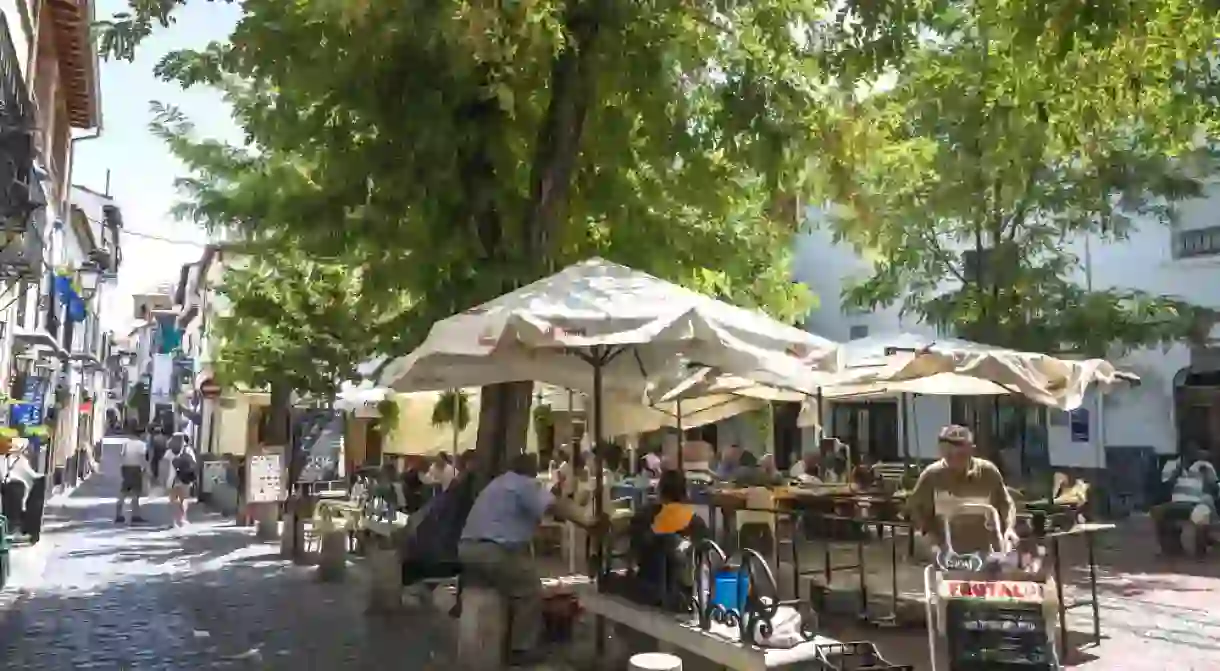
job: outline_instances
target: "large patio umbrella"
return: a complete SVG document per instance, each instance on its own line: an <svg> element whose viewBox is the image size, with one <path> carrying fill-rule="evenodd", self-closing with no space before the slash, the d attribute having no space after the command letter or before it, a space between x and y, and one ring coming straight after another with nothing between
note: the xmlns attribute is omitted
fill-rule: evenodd
<svg viewBox="0 0 1220 671"><path fill-rule="evenodd" d="M986 396L1019 395L1039 404L1067 411L1081 406L1088 387L1095 386L1104 392L1121 383L1138 383L1139 377L1118 371L1109 363L1101 359L1076 360L995 347L961 339L939 338L907 333L871 336L847 343L839 350L839 364L845 375L857 375L857 381L825 388L824 397L830 400L867 400L885 398L899 398L903 419L903 453L909 450L906 430L907 396ZM800 413L798 426L820 425L822 410L806 402Z"/></svg>
<svg viewBox="0 0 1220 671"><path fill-rule="evenodd" d="M435 390L516 381L538 381L590 393L592 400L593 437L600 440L605 434L603 424L603 390L623 398L643 398L650 377L669 369L682 357L780 388L800 387L803 370L836 366L835 344L756 312L736 307L626 267L596 258L567 267L563 271L435 324L418 350L388 366L380 382L401 391ZM600 451L595 452L596 491L603 489ZM600 511L601 495L593 498Z"/></svg>
<svg viewBox="0 0 1220 671"><path fill-rule="evenodd" d="M748 374L757 382L782 387L799 384L805 369L834 367L836 344L756 312L733 306L626 267L595 258L573 265L554 275L436 323L423 344L411 354L388 364L380 382L399 391L440 390L515 381L537 381L589 393L594 391L591 372L598 370L605 390L622 398L642 398L651 378L670 368L680 356L738 375Z"/></svg>
<svg viewBox="0 0 1220 671"><path fill-rule="evenodd" d="M1107 392L1117 384L1138 382L1138 376L1117 371L1109 362L1099 359L1079 360L995 347L965 340L938 338L905 333L862 338L845 344L839 351L839 369L848 381L826 387L823 391L826 399L894 397L901 394L965 396L1018 394L1037 403L1067 411L1080 406L1091 385Z"/></svg>

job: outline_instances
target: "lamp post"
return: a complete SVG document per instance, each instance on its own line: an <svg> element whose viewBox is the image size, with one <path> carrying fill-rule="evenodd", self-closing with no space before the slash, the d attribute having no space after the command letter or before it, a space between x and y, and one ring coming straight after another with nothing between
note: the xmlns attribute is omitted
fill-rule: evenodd
<svg viewBox="0 0 1220 671"><path fill-rule="evenodd" d="M101 276L101 269L95 264L89 263L83 265L77 269L77 276L81 291L82 298L89 301L97 292Z"/></svg>

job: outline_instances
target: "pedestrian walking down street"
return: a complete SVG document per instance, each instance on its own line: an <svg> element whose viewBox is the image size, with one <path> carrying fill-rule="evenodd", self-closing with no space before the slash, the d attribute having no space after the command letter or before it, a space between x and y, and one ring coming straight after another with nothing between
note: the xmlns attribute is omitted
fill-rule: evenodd
<svg viewBox="0 0 1220 671"><path fill-rule="evenodd" d="M120 489L116 506L115 523L125 523L124 509L126 498L131 498L132 523L143 523L144 521L140 514L140 498L143 493L145 474L144 470L148 455L148 446L146 442L138 438L133 437L124 442L120 450Z"/></svg>
<svg viewBox="0 0 1220 671"><path fill-rule="evenodd" d="M164 459L168 450L168 438L160 427L153 427L150 432L148 442L150 448L148 457L149 457L151 477L155 487L165 482L161 468L161 463Z"/></svg>
<svg viewBox="0 0 1220 671"><path fill-rule="evenodd" d="M192 488L196 480L197 468L197 460L192 449L189 444L189 439L185 433L179 432L170 437L169 444L172 471L169 489L169 498L173 516L173 523L176 528L186 525L187 512Z"/></svg>

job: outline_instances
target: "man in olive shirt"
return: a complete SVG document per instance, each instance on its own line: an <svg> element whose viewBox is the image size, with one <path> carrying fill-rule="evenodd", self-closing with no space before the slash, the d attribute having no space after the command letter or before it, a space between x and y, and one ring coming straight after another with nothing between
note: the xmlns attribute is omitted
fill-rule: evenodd
<svg viewBox="0 0 1220 671"><path fill-rule="evenodd" d="M995 507L1003 527L999 534L1011 543L1014 539L1013 526L1015 515L1014 505L1000 472L990 461L974 456L975 448L972 434L966 427L950 425L943 428L938 439L942 459L928 466L921 475L908 500L909 511L916 530L922 532L930 544L933 558L949 546L943 530L945 517L951 517L951 548L958 553L986 552L994 549L997 533L991 526L990 518L975 510L965 510L959 515L953 516L963 503L986 504Z"/></svg>

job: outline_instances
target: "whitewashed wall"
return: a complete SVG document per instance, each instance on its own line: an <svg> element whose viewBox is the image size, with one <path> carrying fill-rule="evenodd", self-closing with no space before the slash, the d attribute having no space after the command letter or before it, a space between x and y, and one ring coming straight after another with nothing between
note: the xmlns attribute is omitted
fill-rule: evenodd
<svg viewBox="0 0 1220 671"><path fill-rule="evenodd" d="M1091 395L1084 407L1089 408L1089 441L1073 442L1066 421L1049 427L1048 444L1052 466L1104 467L1104 447L1153 447L1161 454L1174 453L1177 445L1173 405L1173 380L1176 373L1190 364L1189 348L1179 345L1163 349L1140 350L1112 359L1121 368L1139 374L1143 382L1139 386L1114 392L1100 400ZM1104 244L1094 238L1086 248L1083 238L1071 247L1082 258L1090 258L1094 288L1121 287L1172 295L1202 306L1220 309L1220 257L1173 259L1173 232L1167 227L1147 223L1134 233L1128 242ZM840 293L852 278L868 276L869 264L847 246L834 243L830 232L817 226L798 241L795 275L819 296L821 304L808 315L806 329L839 342L855 337L904 331L934 333L930 328L899 316L897 307L869 312L842 311ZM912 452L925 457L935 455L937 430L949 420L949 399L921 398L915 401L912 417ZM1220 196L1183 204L1180 208L1182 230L1220 223Z"/></svg>

